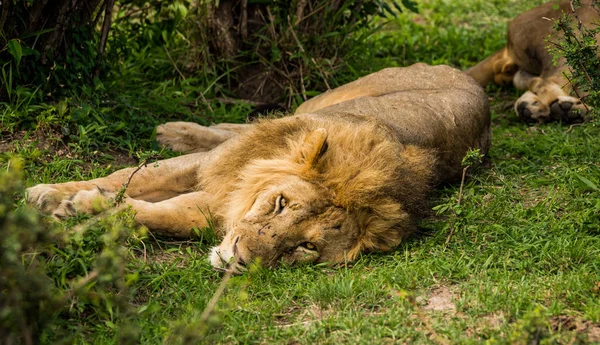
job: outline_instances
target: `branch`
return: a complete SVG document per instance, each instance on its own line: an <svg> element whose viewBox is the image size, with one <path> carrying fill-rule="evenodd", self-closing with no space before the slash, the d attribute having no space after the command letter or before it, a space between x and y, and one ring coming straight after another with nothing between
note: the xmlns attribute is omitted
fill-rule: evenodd
<svg viewBox="0 0 600 345"><path fill-rule="evenodd" d="M294 25L297 26L301 23L300 22L304 19L304 11L307 4L307 0L298 0L295 14L296 18Z"/></svg>
<svg viewBox="0 0 600 345"><path fill-rule="evenodd" d="M165 44L163 46L168 57L171 62L178 73L182 79L182 80L186 80L185 76L183 74L177 66L175 62L171 56L168 49Z"/></svg>
<svg viewBox="0 0 600 345"><path fill-rule="evenodd" d="M245 40L248 36L248 13L247 9L248 5L248 0L242 0L241 7L241 20L240 27L241 35Z"/></svg>
<svg viewBox="0 0 600 345"><path fill-rule="evenodd" d="M319 72L328 90L332 90L328 83L324 73L320 67L312 56L309 57L311 61L315 66ZM301 52L305 54L306 54L306 52L296 34L291 24L289 16L288 17L288 22L290 26L290 31L292 35L296 41Z"/></svg>
<svg viewBox="0 0 600 345"><path fill-rule="evenodd" d="M5 0L2 5L2 15L0 19L0 30L4 33L8 33L8 30L5 30L4 27L8 14L10 10L10 5L11 1Z"/></svg>
<svg viewBox="0 0 600 345"><path fill-rule="evenodd" d="M227 270L217 290L212 297L203 311L201 315L200 319L203 324L206 324L208 320L220 298L223 293L226 286L233 273L233 270Z"/></svg>
<svg viewBox="0 0 600 345"><path fill-rule="evenodd" d="M107 0L105 4L105 12L103 24L102 29L102 33L99 50L101 56L104 56L105 49L107 41L109 31L111 26L112 20L112 12L114 5L114 0Z"/></svg>

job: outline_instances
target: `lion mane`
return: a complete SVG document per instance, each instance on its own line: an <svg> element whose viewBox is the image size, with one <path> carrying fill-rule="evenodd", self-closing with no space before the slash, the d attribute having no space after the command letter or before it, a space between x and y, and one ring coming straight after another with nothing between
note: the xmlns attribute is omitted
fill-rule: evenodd
<svg viewBox="0 0 600 345"><path fill-rule="evenodd" d="M356 215L361 230L356 246L347 253L348 260L353 260L360 252L374 250L390 250L415 229L415 222L423 213L425 198L434 181L433 174L436 159L433 151L410 145L399 145L389 138L392 134L387 126L372 119L356 122L355 127L344 126L332 121L325 121L315 118L304 119L290 118L283 121L262 121L235 146L253 149L242 152L236 148L230 149L222 159L226 164L214 165L202 171L199 189L207 191L215 197L215 214L225 214L227 219L239 219L249 211L259 192L283 175L295 175L307 181L324 187L328 190L333 203ZM300 144L314 126L328 128L327 148L315 166L297 163L293 158L298 154Z"/></svg>

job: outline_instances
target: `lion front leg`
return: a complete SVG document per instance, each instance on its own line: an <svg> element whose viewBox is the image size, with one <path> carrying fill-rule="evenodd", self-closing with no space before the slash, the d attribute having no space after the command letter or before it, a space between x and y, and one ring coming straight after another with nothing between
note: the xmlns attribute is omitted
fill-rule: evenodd
<svg viewBox="0 0 600 345"><path fill-rule="evenodd" d="M208 193L200 191L183 194L163 201L153 202L126 197L118 207L122 208L129 207L134 211L136 221L158 235L171 237L184 238L190 237L192 228L201 229L209 225L211 197ZM116 195L99 189L88 191L79 191L71 199L63 200L51 215L59 220L79 214L96 214L106 209L112 205Z"/></svg>
<svg viewBox="0 0 600 345"><path fill-rule="evenodd" d="M212 198L210 194L202 191L198 191L180 195L173 198L158 202L151 202L129 198L125 199L125 204L133 209L137 215L135 217L137 222L146 227L155 234L163 236L182 238L187 238L191 236L192 228L201 229L210 225L211 209L210 207Z"/></svg>
<svg viewBox="0 0 600 345"><path fill-rule="evenodd" d="M126 188L125 193L131 198L150 201L160 201L193 191L198 183L198 170L206 158L206 153L197 153L169 159L149 164L140 168L129 168L120 170L106 177L85 181L77 181L55 184L40 184L27 189L26 193L28 202L34 205L46 214L55 214L59 219L78 213L95 213L105 207L109 199L113 198L121 189Z"/></svg>

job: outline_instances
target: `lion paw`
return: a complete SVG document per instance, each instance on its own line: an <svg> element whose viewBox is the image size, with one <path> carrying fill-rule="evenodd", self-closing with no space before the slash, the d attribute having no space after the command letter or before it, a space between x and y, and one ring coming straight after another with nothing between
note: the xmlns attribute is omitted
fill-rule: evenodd
<svg viewBox="0 0 600 345"><path fill-rule="evenodd" d="M114 198L114 194L98 188L90 190L81 190L72 195L67 194L50 185L41 184L27 189L27 202L37 207L42 213L51 214L58 219L63 219L80 213L91 214L96 214L104 210L109 207L111 202Z"/></svg>
<svg viewBox="0 0 600 345"><path fill-rule="evenodd" d="M192 151L197 149L195 137L204 127L198 124L189 122L169 122L156 127L156 138L160 145L164 146L174 151L183 152Z"/></svg>
<svg viewBox="0 0 600 345"><path fill-rule="evenodd" d="M560 96L550 104L550 114L553 120L561 121L567 123L574 123L583 122L587 113L588 109L578 98L569 96Z"/></svg>
<svg viewBox="0 0 600 345"><path fill-rule="evenodd" d="M202 126L196 123L184 122L170 122L165 124L158 126L156 131L157 135L157 140L160 144L173 150L188 153L209 151L237 134L235 131L219 128Z"/></svg>
<svg viewBox="0 0 600 345"><path fill-rule="evenodd" d="M515 103L515 111L519 117L526 122L546 122L550 117L550 110L548 106L542 102L540 98L532 92L528 91L521 96Z"/></svg>
<svg viewBox="0 0 600 345"><path fill-rule="evenodd" d="M48 214L52 213L60 204L65 197L64 193L61 192L57 189L47 184L38 184L38 185L31 187L26 190L26 198L28 203L33 205L37 208L43 213Z"/></svg>
<svg viewBox="0 0 600 345"><path fill-rule="evenodd" d="M110 193L98 188L91 190L83 190L78 192L70 198L62 201L52 214L56 218L60 220L80 214L97 214L109 208L115 196L114 193Z"/></svg>

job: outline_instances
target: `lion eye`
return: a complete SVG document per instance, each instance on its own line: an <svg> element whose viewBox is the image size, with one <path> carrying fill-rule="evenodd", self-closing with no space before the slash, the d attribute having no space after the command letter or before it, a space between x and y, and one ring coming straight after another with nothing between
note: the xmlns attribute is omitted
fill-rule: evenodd
<svg viewBox="0 0 600 345"><path fill-rule="evenodd" d="M275 206L274 213L280 213L287 204L287 200L282 196L284 195L279 195L276 200L275 202Z"/></svg>
<svg viewBox="0 0 600 345"><path fill-rule="evenodd" d="M301 246L307 249L312 251L316 250L316 246L312 243L310 242L305 242L300 245Z"/></svg>

